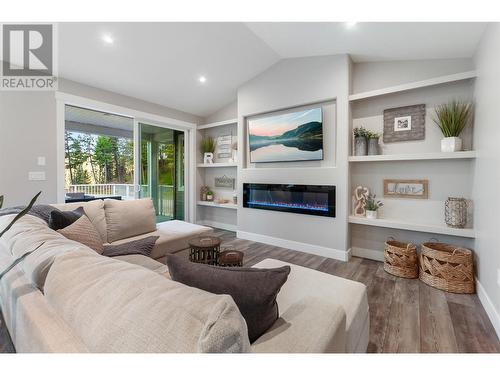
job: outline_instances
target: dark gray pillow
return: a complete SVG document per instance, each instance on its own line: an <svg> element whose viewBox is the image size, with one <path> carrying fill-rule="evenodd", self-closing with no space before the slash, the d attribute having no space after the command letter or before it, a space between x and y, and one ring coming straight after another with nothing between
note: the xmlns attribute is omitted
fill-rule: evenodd
<svg viewBox="0 0 500 375"><path fill-rule="evenodd" d="M144 238L116 245L104 245L104 249L102 255L110 257L125 255L139 254L144 255L149 257L154 247L155 243L159 236L149 236Z"/></svg>
<svg viewBox="0 0 500 375"><path fill-rule="evenodd" d="M28 214L43 219L48 225L50 220L50 215L52 211L61 211L56 208L50 205L40 204L38 205L34 205L28 213ZM17 206L15 207L7 208L0 210L0 216L20 213L26 206Z"/></svg>
<svg viewBox="0 0 500 375"><path fill-rule="evenodd" d="M287 266L273 269L241 268L225 268L206 265L192 262L178 255L167 255L167 264L171 277L175 281L216 294L227 294L232 296L247 324L250 342L253 342L270 328L279 317L278 307L276 297L282 286L286 281L291 269Z"/></svg>
<svg viewBox="0 0 500 375"><path fill-rule="evenodd" d="M77 221L81 216L85 214L83 207L79 207L72 211L65 211L55 210L50 213L49 223L49 227L54 230L58 230L63 229Z"/></svg>

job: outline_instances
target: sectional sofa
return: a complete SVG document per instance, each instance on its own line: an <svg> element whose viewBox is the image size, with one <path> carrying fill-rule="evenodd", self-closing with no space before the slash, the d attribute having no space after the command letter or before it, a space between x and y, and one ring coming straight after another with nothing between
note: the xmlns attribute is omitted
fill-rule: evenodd
<svg viewBox="0 0 500 375"><path fill-rule="evenodd" d="M230 296L213 294L171 280L164 260L166 255L186 248L189 238L205 233L210 233L212 229L174 220L155 226L151 200L127 202L98 201L57 206L64 211L82 206L105 242L115 243L153 234L160 237L151 257L140 255L128 255L111 258L100 255L83 244L70 240L49 228L43 220L29 215L22 218L0 240L0 271L16 258L44 243L36 252L28 256L5 276L0 282L0 306L15 347L18 352L220 352L306 352L313 353L336 352L366 352L369 335L369 316L366 288L363 284L293 265L288 279L278 295L279 318L271 328L256 341L250 344L244 319ZM272 259L267 259L254 266L261 268L278 267L287 263ZM0 231L12 219L11 215L0 217Z"/></svg>

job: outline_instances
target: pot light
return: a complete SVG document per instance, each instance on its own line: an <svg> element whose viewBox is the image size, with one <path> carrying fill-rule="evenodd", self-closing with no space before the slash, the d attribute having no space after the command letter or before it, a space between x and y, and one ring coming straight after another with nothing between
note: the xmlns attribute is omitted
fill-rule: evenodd
<svg viewBox="0 0 500 375"><path fill-rule="evenodd" d="M207 80L205 76L200 76L198 79L200 83L205 83L206 81Z"/></svg>
<svg viewBox="0 0 500 375"><path fill-rule="evenodd" d="M355 27L358 22L345 22L345 24L346 28L350 29L354 27Z"/></svg>
<svg viewBox="0 0 500 375"><path fill-rule="evenodd" d="M103 34L101 38L106 44L113 44L114 42L114 38L109 34Z"/></svg>

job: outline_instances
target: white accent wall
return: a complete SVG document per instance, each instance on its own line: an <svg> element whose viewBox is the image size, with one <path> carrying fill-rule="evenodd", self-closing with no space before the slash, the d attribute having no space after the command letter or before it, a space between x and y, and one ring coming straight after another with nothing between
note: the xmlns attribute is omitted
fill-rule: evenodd
<svg viewBox="0 0 500 375"><path fill-rule="evenodd" d="M243 183L278 183L335 185L337 190L336 205L336 218L331 218L244 208L240 204L238 208L238 236L277 245L340 259L347 260L347 215L349 196L347 191L348 117L348 101L350 58L345 55L290 59L280 61L263 73L248 82L238 90L238 121L239 151L238 182L239 195L241 198ZM325 111L323 117L325 132L324 142L325 160L316 162L250 164L247 155L248 150L246 124L247 117L265 113L303 106L319 103Z"/></svg>
<svg viewBox="0 0 500 375"><path fill-rule="evenodd" d="M475 167L473 190L473 196L475 203L475 224L477 235L475 246L477 265L477 274L479 283L478 294L496 330L498 336L500 337L500 206L499 194L500 180L500 50L500 25L496 23L489 25L483 37L475 58L478 75L475 92L476 108L474 146L478 151Z"/></svg>

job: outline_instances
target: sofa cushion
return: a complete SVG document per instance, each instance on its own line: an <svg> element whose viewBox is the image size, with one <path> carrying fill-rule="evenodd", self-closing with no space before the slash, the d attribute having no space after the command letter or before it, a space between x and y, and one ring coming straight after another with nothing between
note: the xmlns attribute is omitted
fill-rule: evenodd
<svg viewBox="0 0 500 375"><path fill-rule="evenodd" d="M368 343L367 338L362 336L363 334L368 335L369 329L365 328L369 321L369 309L367 297L366 286L361 283L314 270L305 267L294 265L274 259L266 259L252 266L258 268L273 268L288 265L292 268L288 280L284 285L278 296L277 301L281 311L284 311L299 300L310 297L333 301L344 309L346 316L346 351L349 353L360 351L366 351L366 345L363 349L357 344L360 342Z"/></svg>
<svg viewBox="0 0 500 375"><path fill-rule="evenodd" d="M101 237L103 243L108 242L107 237L106 221L104 209L104 200L95 200L88 202L78 202L62 204L53 204L52 206L62 211L70 211L80 207L84 208L85 213L99 233Z"/></svg>
<svg viewBox="0 0 500 375"><path fill-rule="evenodd" d="M49 227L54 230L57 230L65 228L70 225L77 221L81 216L85 214L83 207L79 207L72 211L61 211L57 209L53 209L50 213L49 220Z"/></svg>
<svg viewBox="0 0 500 375"><path fill-rule="evenodd" d="M113 257L121 255L128 255L139 254L144 255L149 257L157 239L160 237L158 236L147 236L147 237L118 244L114 245L105 245L102 253L104 256Z"/></svg>
<svg viewBox="0 0 500 375"><path fill-rule="evenodd" d="M15 259L36 248L43 243L36 251L25 258L19 265L33 285L43 290L44 285L47 274L55 258L60 255L69 252L82 252L97 256L96 252L83 244L67 239L61 234L49 228L43 220L34 216L26 215L16 222L12 228L3 235L1 239L4 246L11 255ZM14 215L0 217L0 232L13 219Z"/></svg>
<svg viewBox="0 0 500 375"><path fill-rule="evenodd" d="M133 254L129 255L121 255L112 258L118 260L137 265L143 267L167 277L170 278L169 271L168 273L168 268L166 265L146 256L137 254Z"/></svg>
<svg viewBox="0 0 500 375"><path fill-rule="evenodd" d="M158 229L153 232L132 237L113 242L112 245L122 244L132 240L136 240L152 236L159 236L152 251L150 256L154 259L162 259L162 263L166 262L165 255L177 252L185 249L189 247L188 242L191 238L212 233L213 229L211 228L177 220L173 220L157 224Z"/></svg>
<svg viewBox="0 0 500 375"><path fill-rule="evenodd" d="M67 238L76 241L85 245L94 250L99 254L103 254L103 246L102 241L99 234L95 228L86 215L83 215L72 224L62 229L60 229L57 231Z"/></svg>
<svg viewBox="0 0 500 375"><path fill-rule="evenodd" d="M276 299L280 289L287 279L290 270L289 266L271 269L241 268L222 268L191 262L187 259L178 255L167 255L167 263L169 272L173 280L217 294L228 294L233 298L246 321L250 342L254 341L272 326L279 316L278 307Z"/></svg>
<svg viewBox="0 0 500 375"><path fill-rule="evenodd" d="M122 201L107 199L104 202L105 213L107 228L107 241L110 243L127 238L155 231L156 229L156 217L152 199L146 198L144 199Z"/></svg>
<svg viewBox="0 0 500 375"><path fill-rule="evenodd" d="M149 353L188 352L245 352L250 350L245 321L230 296L213 294L175 282L145 268L111 258L93 256L86 254L66 254L57 258L48 275L45 287L45 295L48 301L80 337L91 352Z"/></svg>

